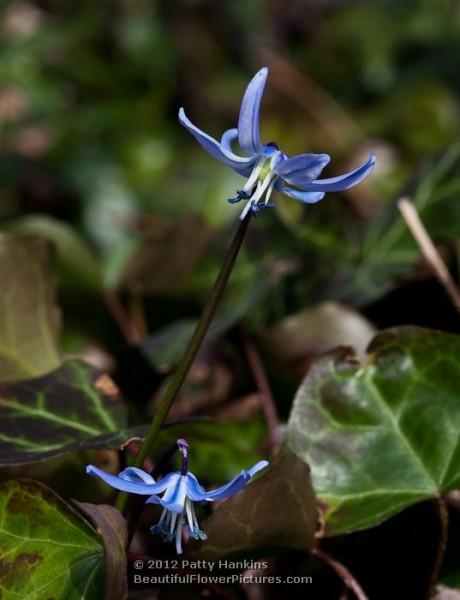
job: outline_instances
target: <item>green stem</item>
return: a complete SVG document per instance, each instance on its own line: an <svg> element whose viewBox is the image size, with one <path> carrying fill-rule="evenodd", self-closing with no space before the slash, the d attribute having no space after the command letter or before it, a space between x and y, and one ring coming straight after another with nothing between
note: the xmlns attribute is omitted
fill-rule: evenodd
<svg viewBox="0 0 460 600"><path fill-rule="evenodd" d="M222 297L244 238L251 216L250 211L239 226L229 247L209 298L205 306L191 338L174 375L169 383L139 452L134 462L134 466L138 467L142 466L144 460L151 452L159 432L170 410L200 348ZM120 511L124 511L127 500L127 493L119 493L115 505Z"/></svg>

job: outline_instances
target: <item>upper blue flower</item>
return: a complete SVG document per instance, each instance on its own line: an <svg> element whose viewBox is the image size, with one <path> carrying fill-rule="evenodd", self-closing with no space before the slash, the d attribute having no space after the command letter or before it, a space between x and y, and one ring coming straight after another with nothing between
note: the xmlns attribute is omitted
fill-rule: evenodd
<svg viewBox="0 0 460 600"><path fill-rule="evenodd" d="M184 526L193 538L204 540L207 536L199 527L193 504L195 502L203 503L230 498L244 487L256 473L268 465L268 461L261 461L248 470L242 472L227 484L212 491L206 491L199 483L196 477L187 470L187 450L188 446L185 440L178 440L178 445L184 457L182 471L169 473L158 482L148 473L136 467L130 467L125 469L116 476L105 472L92 465L86 466L86 472L91 475L96 476L115 489L136 494L150 496L145 502L164 506L159 522L151 528L151 533L162 533L166 541L175 540L177 554L182 554L182 533Z"/></svg>
<svg viewBox="0 0 460 600"><path fill-rule="evenodd" d="M360 182L372 171L375 161L375 154L371 155L367 161L354 170L340 176L324 179L316 179L331 159L328 154L300 154L290 158L273 143L263 144L260 139L259 118L261 100L268 73L268 68L262 68L249 83L243 98L239 116L238 127L226 131L219 142L195 126L186 116L183 107L179 111L179 120L192 134L207 152L248 179L244 187L237 191L237 197L228 200L232 202L247 201L246 205L240 216L242 220L250 209L254 215L262 208L271 206L269 201L273 188L309 205L322 199L326 192L341 191L351 188ZM232 143L237 139L241 150L247 155L239 156L232 151Z"/></svg>

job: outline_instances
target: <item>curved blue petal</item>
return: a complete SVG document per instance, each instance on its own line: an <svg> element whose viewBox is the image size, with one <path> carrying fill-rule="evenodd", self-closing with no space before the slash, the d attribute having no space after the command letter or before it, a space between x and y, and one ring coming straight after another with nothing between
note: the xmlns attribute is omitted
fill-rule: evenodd
<svg viewBox="0 0 460 600"><path fill-rule="evenodd" d="M141 495L149 495L163 492L168 486L175 473L171 473L166 476L159 482L153 484L130 480L118 476L112 475L101 470L93 465L88 465L86 468L86 473L93 476L97 476L110 486L118 490Z"/></svg>
<svg viewBox="0 0 460 600"><path fill-rule="evenodd" d="M226 130L222 136L221 141L221 146L227 150L228 151L233 153L232 146L233 141L238 138L238 129L236 128L232 128L227 130Z"/></svg>
<svg viewBox="0 0 460 600"><path fill-rule="evenodd" d="M202 486L198 482L195 476L190 473L187 476L187 494L192 501L208 501L223 500L232 496L242 489L258 471L266 467L269 463L266 461L260 461L250 469L242 472L227 484L215 490L206 492Z"/></svg>
<svg viewBox="0 0 460 600"><path fill-rule="evenodd" d="M262 149L260 138L259 122L260 106L262 96L269 70L265 67L258 71L247 86L241 105L238 124L239 142L241 148L249 153L260 153Z"/></svg>
<svg viewBox="0 0 460 600"><path fill-rule="evenodd" d="M316 180L306 185L299 186L304 191L333 192L346 190L356 185L369 175L373 169L376 159L375 154L372 154L367 161L354 170L343 175L331 178Z"/></svg>
<svg viewBox="0 0 460 600"><path fill-rule="evenodd" d="M189 498L192 502L201 502L206 500L208 492L199 484L197 479L190 471L187 475L187 494Z"/></svg>
<svg viewBox="0 0 460 600"><path fill-rule="evenodd" d="M123 479L134 482L141 482L149 484L156 484L155 480L150 474L146 472L141 469L134 467L129 467L120 472L118 476Z"/></svg>
<svg viewBox="0 0 460 600"><path fill-rule="evenodd" d="M266 468L269 464L270 463L266 460L261 460L250 468L247 472L251 478L260 471Z"/></svg>
<svg viewBox="0 0 460 600"><path fill-rule="evenodd" d="M184 476L179 473L173 473L174 477L170 479L165 493L161 499L155 495L147 499L146 503L160 504L168 510L172 512L181 513L184 509L185 502L187 495L187 476Z"/></svg>
<svg viewBox="0 0 460 600"><path fill-rule="evenodd" d="M322 200L325 195L325 192L307 192L295 189L290 188L286 186L281 182L277 187L280 192L289 196L304 203L309 204L314 204Z"/></svg>
<svg viewBox="0 0 460 600"><path fill-rule="evenodd" d="M316 179L324 168L330 161L330 156L326 154L309 154L305 153L292 157L280 162L276 167L275 171L279 175L289 184L297 186L301 186L309 183Z"/></svg>
<svg viewBox="0 0 460 600"><path fill-rule="evenodd" d="M246 176L251 169L257 159L257 156L243 157L239 157L226 147L194 125L186 116L183 107L179 111L179 120L182 125L186 127L204 149L215 158L219 160L239 173Z"/></svg>

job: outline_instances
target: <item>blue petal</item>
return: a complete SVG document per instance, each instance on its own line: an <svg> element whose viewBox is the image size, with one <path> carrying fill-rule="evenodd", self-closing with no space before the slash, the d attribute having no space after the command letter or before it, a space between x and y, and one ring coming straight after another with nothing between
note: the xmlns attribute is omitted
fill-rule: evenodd
<svg viewBox="0 0 460 600"><path fill-rule="evenodd" d="M187 495L187 476L184 476L179 473L172 473L174 477L170 479L165 493L161 499L157 496L153 496L147 499L146 503L160 504L171 512L182 513Z"/></svg>
<svg viewBox="0 0 460 600"><path fill-rule="evenodd" d="M195 126L186 116L183 107L179 111L179 120L184 127L186 127L204 149L215 158L219 160L239 173L245 176L250 172L257 158L256 156L246 157L240 157L236 155L225 146Z"/></svg>
<svg viewBox="0 0 460 600"><path fill-rule="evenodd" d="M120 472L118 476L128 481L137 482L141 482L149 484L156 484L155 480L150 474L146 472L141 469L134 467L129 467Z"/></svg>
<svg viewBox="0 0 460 600"><path fill-rule="evenodd" d="M171 479L175 474L171 473L166 476L158 483L151 484L127 479L122 477L109 474L92 465L88 465L86 468L86 473L90 475L97 476L110 486L118 490L141 495L149 495L163 492L168 486Z"/></svg>
<svg viewBox="0 0 460 600"><path fill-rule="evenodd" d="M346 190L360 183L364 178L368 176L373 169L376 159L375 154L372 154L367 161L354 170L340 176L326 179L320 179L306 185L299 186L305 191L313 191L332 192Z"/></svg>
<svg viewBox="0 0 460 600"><path fill-rule="evenodd" d="M208 501L223 500L232 496L242 489L257 472L266 467L269 463L266 461L260 461L250 469L247 471L243 471L235 478L225 485L212 491L207 492L198 482L195 476L190 473L187 476L187 494L192 501Z"/></svg>
<svg viewBox="0 0 460 600"><path fill-rule="evenodd" d="M192 502L200 502L205 501L208 493L199 483L197 479L190 471L187 475L187 495Z"/></svg>
<svg viewBox="0 0 460 600"><path fill-rule="evenodd" d="M262 149L260 138L259 121L260 105L263 92L268 74L268 68L262 68L253 78L248 85L243 98L240 111L238 124L239 140L240 147L244 150L250 153L260 153Z"/></svg>
<svg viewBox="0 0 460 600"><path fill-rule="evenodd" d="M281 182L276 188L282 193L292 197L293 198L307 204L314 204L322 200L325 195L325 192L307 192L290 188L286 186Z"/></svg>
<svg viewBox="0 0 460 600"><path fill-rule="evenodd" d="M326 154L301 154L280 162L276 167L276 173L282 177L288 183L297 186L301 186L309 183L316 179L324 168L330 161L330 156Z"/></svg>
<svg viewBox="0 0 460 600"><path fill-rule="evenodd" d="M238 138L238 129L234 128L231 128L224 132L221 139L221 146L230 152L233 152L232 148L232 144L234 140Z"/></svg>

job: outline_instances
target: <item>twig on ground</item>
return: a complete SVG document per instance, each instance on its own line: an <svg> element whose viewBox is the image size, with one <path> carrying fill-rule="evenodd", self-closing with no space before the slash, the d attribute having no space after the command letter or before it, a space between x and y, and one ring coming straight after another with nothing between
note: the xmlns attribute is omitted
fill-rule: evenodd
<svg viewBox="0 0 460 600"><path fill-rule="evenodd" d="M433 273L445 290L457 311L460 311L460 291L450 274L443 260L423 224L413 203L407 198L401 198L398 202L398 207L422 254L431 269Z"/></svg>
<svg viewBox="0 0 460 600"><path fill-rule="evenodd" d="M427 599L431 598L437 584L439 576L444 559L448 539L449 519L448 508L445 499L440 496L438 496L435 500L438 516L440 529L439 538L436 555L431 574L430 584L428 592Z"/></svg>
<svg viewBox="0 0 460 600"><path fill-rule="evenodd" d="M142 339L135 324L126 310L121 301L116 293L108 293L104 295L104 300L107 307L114 320L115 320L124 338L129 345L137 345Z"/></svg>
<svg viewBox="0 0 460 600"><path fill-rule="evenodd" d="M357 581L348 569L341 563L329 554L318 548L317 548L312 551L313 555L327 563L332 568L348 589L350 589L358 600L368 600L367 596Z"/></svg>
<svg viewBox="0 0 460 600"><path fill-rule="evenodd" d="M259 391L260 405L266 421L269 435L270 447L272 454L276 453L280 445L281 441L279 421L275 403L264 367L257 350L251 339L243 334L243 341L244 349L250 368Z"/></svg>

